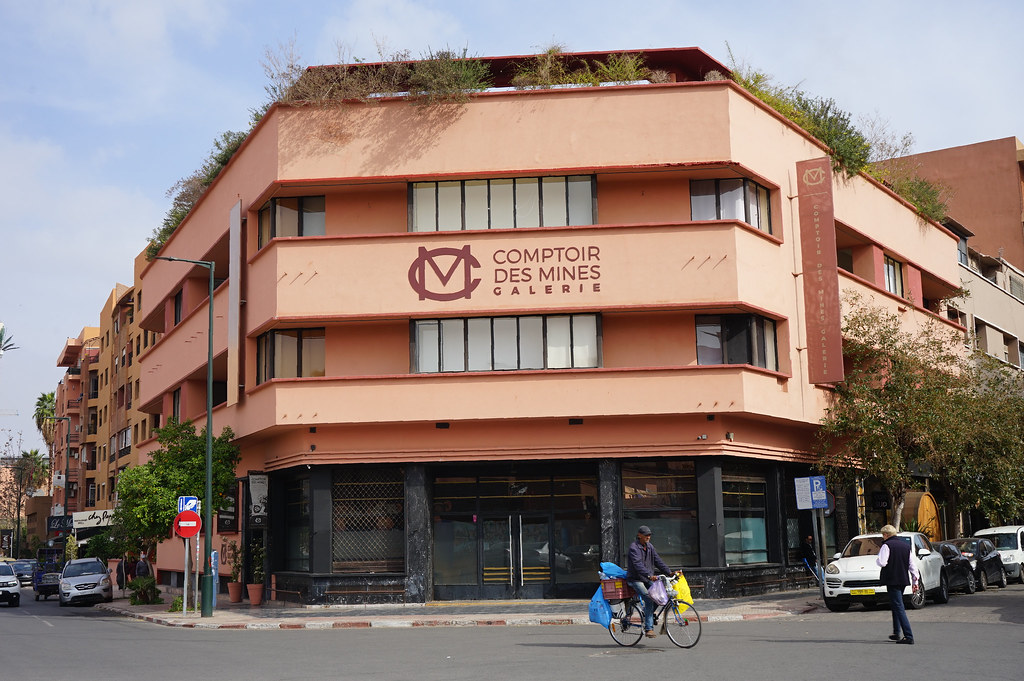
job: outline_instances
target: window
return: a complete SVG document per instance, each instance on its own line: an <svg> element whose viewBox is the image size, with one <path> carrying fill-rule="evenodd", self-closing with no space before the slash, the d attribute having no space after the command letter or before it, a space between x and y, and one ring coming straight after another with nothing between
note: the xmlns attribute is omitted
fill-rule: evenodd
<svg viewBox="0 0 1024 681"><path fill-rule="evenodd" d="M1019 299L1024 299L1024 280L1010 273L1009 278L1009 288L1011 295Z"/></svg>
<svg viewBox="0 0 1024 681"><path fill-rule="evenodd" d="M897 296L903 297L903 274L902 263L888 256L885 256L883 264L885 280L885 290Z"/></svg>
<svg viewBox="0 0 1024 681"><path fill-rule="evenodd" d="M697 355L698 365L725 365L746 364L777 371L778 367L776 336L776 326L774 321L757 315L697 315L696 320Z"/></svg>
<svg viewBox="0 0 1024 681"><path fill-rule="evenodd" d="M309 505L310 501L310 478L291 479L287 484L285 490L285 509L284 570L308 571L310 567L309 563L311 538Z"/></svg>
<svg viewBox="0 0 1024 681"><path fill-rule="evenodd" d="M969 259L967 238L961 235L958 242L958 262L962 265L969 266Z"/></svg>
<svg viewBox="0 0 1024 681"><path fill-rule="evenodd" d="M172 393L172 417L179 422L181 419L181 389L179 388Z"/></svg>
<svg viewBox="0 0 1024 681"><path fill-rule="evenodd" d="M352 467L335 470L332 487L332 559L334 572L403 572L405 565L404 539L405 535L404 504L404 472L399 468Z"/></svg>
<svg viewBox="0 0 1024 681"><path fill-rule="evenodd" d="M257 338L257 384L273 378L319 377L325 375L325 329L294 329L271 331Z"/></svg>
<svg viewBox="0 0 1024 681"><path fill-rule="evenodd" d="M623 501L623 517L625 526L631 528L644 524L652 528L655 544L662 559L671 566L699 566L699 531L696 477L692 461L659 461L650 462L624 463L622 469ZM633 538L628 531L623 539L625 553Z"/></svg>
<svg viewBox="0 0 1024 681"><path fill-rule="evenodd" d="M183 290L179 290L174 296L173 305L173 322L175 326L181 322L183 315Z"/></svg>
<svg viewBox="0 0 1024 681"><path fill-rule="evenodd" d="M518 178L413 183L410 188L410 232L450 231L586 225L594 223L594 181L592 176L570 176L566 177Z"/></svg>
<svg viewBox="0 0 1024 681"><path fill-rule="evenodd" d="M414 373L538 369L592 368L599 366L599 320L596 314L456 319L418 320L413 323Z"/></svg>
<svg viewBox="0 0 1024 681"><path fill-rule="evenodd" d="M767 562L766 522L766 482L764 478L726 475L723 470L722 486L725 526L725 540L726 560L728 565Z"/></svg>
<svg viewBox="0 0 1024 681"><path fill-rule="evenodd" d="M748 179L738 178L734 179L696 180L690 181L691 220L739 220L772 235L770 203L768 189Z"/></svg>
<svg viewBox="0 0 1024 681"><path fill-rule="evenodd" d="M325 207L325 196L308 196L271 199L259 212L258 248L262 248L274 238L283 237L323 236L326 232Z"/></svg>

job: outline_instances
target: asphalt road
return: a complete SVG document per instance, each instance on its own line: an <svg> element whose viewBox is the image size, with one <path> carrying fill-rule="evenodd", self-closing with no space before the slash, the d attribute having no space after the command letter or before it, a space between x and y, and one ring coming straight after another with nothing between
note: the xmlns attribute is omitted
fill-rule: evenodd
<svg viewBox="0 0 1024 681"><path fill-rule="evenodd" d="M1019 680L1024 677L1024 586L1017 584L968 596L955 595L949 604L909 612L918 643L910 647L887 642L891 621L888 611L865 611L858 606L845 613L821 613L763 620L705 623L701 642L692 650L678 650L663 636L633 648L620 648L598 626L462 627L353 630L204 630L171 628L109 615L88 607L58 609L56 601L34 602L28 590L20 608L0 608L0 678L101 681L151 681L212 678L218 681L364 679L425 681L442 680L685 678L704 681L898 678L903 681L973 678Z"/></svg>

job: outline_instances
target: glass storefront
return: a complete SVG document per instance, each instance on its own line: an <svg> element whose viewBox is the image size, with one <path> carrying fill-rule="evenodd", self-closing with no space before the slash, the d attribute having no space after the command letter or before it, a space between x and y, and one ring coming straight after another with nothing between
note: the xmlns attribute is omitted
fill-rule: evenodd
<svg viewBox="0 0 1024 681"><path fill-rule="evenodd" d="M522 466L482 469L479 475L465 476L438 469L433 480L433 570L435 589L439 598L469 597L486 598L538 598L581 593L581 586L595 583L600 554L600 532L595 465Z"/></svg>
<svg viewBox="0 0 1024 681"><path fill-rule="evenodd" d="M646 525L652 529L652 541L662 559L670 566L699 566L699 534L696 478L693 461L663 460L624 463L622 467L623 509L622 558L624 559L630 543L634 540L637 526Z"/></svg>

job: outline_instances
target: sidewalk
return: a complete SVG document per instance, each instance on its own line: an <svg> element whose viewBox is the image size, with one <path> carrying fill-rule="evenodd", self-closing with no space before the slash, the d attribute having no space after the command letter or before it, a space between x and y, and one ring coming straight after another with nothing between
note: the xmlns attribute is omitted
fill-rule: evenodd
<svg viewBox="0 0 1024 681"><path fill-rule="evenodd" d="M246 603L230 604L225 595L219 595L213 615L206 618L194 613L168 612L169 603L143 606L130 605L126 598L95 606L101 610L166 626L209 629L268 629L405 628L443 626L509 626L590 624L588 614L588 600L541 600L434 602L423 604L344 605L332 606L298 606L271 601L255 607ZM705 622L723 622L789 616L818 611L824 608L816 589L804 589L742 598L697 600L694 605Z"/></svg>

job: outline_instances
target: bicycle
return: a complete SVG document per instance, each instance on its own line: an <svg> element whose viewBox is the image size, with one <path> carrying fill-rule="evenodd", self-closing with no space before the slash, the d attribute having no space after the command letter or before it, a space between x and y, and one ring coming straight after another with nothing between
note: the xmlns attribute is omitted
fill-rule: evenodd
<svg viewBox="0 0 1024 681"><path fill-rule="evenodd" d="M701 634L701 618L693 603L675 598L674 583L679 577L668 578L660 577L665 581L669 599L665 605L656 607L654 617L655 628L665 618L665 631L672 643L679 647L688 649L696 646ZM631 597L623 600L621 604L624 609L614 616L608 628L612 638L617 644L627 647L634 646L644 637L643 622L643 599L638 593Z"/></svg>

